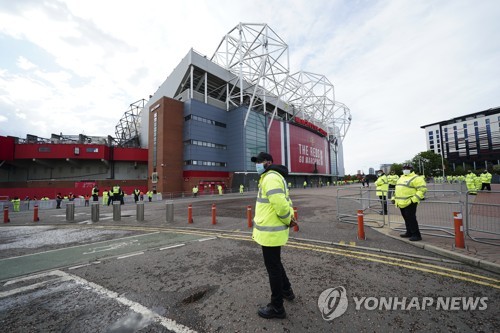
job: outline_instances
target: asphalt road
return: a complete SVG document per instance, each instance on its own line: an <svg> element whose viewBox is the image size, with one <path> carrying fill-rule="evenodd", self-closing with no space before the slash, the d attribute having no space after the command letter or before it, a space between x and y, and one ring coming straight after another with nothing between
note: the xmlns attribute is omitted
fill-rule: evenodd
<svg viewBox="0 0 500 333"><path fill-rule="evenodd" d="M41 222L35 223L12 215L13 223L0 227L0 326L4 332L327 332L335 331L348 332L495 332L500 326L499 305L500 275L448 260L367 229L367 241L358 241L354 225L334 222L336 208L332 197L318 191L295 194L294 205L299 206L300 232L291 232L292 238L282 252L283 261L297 297L294 301L285 303L288 318L268 320L257 317L257 308L268 303L270 292L260 248L250 238L246 217L246 205L253 205L253 195L215 197L196 200L186 198L175 202L175 219L171 224L164 221L164 203L152 204L146 208L145 222L136 222L132 207L123 206L121 222L104 219L97 223L89 223L89 208L82 208L75 223L66 223L60 211L41 212ZM188 225L185 212L188 202L193 204L194 223ZM211 207L214 201L217 205L217 225L211 225ZM356 246L337 246L338 241L356 242ZM109 214L111 208L102 207L102 215Z"/></svg>

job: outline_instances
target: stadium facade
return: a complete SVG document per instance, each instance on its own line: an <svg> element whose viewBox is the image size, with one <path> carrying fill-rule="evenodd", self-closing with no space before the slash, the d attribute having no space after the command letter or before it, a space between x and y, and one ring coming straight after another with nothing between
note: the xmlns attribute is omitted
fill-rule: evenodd
<svg viewBox="0 0 500 333"><path fill-rule="evenodd" d="M191 49L145 105L141 119L141 145L148 148L148 186L160 192L190 191L193 186L198 185L202 193L212 193L218 185L236 190L242 183L246 188L256 188L258 178L250 158L261 151L268 151L273 155L275 163L286 165L291 173L287 180L293 185L302 185L305 180L312 185L326 184L344 175L342 142L351 123L351 114L347 106L335 100L334 87L325 76L304 71L290 72L288 61L288 46L267 24L246 24L240 23L223 38L216 51L210 58Z"/></svg>
<svg viewBox="0 0 500 333"><path fill-rule="evenodd" d="M485 110L457 117L447 120L422 126L426 133L427 149L443 156L454 170L458 165L465 169L471 169L476 170L489 168L493 165L500 165L500 107Z"/></svg>

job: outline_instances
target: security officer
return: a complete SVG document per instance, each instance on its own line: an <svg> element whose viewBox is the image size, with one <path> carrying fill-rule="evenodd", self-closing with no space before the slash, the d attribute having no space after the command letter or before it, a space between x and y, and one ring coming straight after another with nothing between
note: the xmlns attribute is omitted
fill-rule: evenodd
<svg viewBox="0 0 500 333"><path fill-rule="evenodd" d="M388 182L388 178L383 171L384 170L378 170L377 173L378 178L375 182L376 188L376 194L379 198L381 200L382 210L382 211L378 213L381 215L387 215L387 198L388 186L389 186Z"/></svg>
<svg viewBox="0 0 500 333"><path fill-rule="evenodd" d="M482 183L481 190L485 190L486 189L489 191L491 191L491 183L492 175L486 170L484 170L480 177Z"/></svg>
<svg viewBox="0 0 500 333"><path fill-rule="evenodd" d="M239 190L240 194L243 194L244 192L244 185L242 184L240 184Z"/></svg>
<svg viewBox="0 0 500 333"><path fill-rule="evenodd" d="M257 156L252 157L251 161L256 163L256 171L260 176L255 210L254 225L252 237L262 248L264 261L269 277L271 292L271 302L258 310L258 315L264 318L285 318L286 314L283 304L283 299L293 300L295 296L281 261L281 247L287 243L289 232L289 228L297 225L294 216L292 203L288 195L288 190L285 178L288 174L288 169L281 165L274 165L272 155L261 151Z"/></svg>
<svg viewBox="0 0 500 333"><path fill-rule="evenodd" d="M116 201L121 201L120 199L121 189L119 185L115 185L114 187L113 185L112 195L112 202L114 203Z"/></svg>
<svg viewBox="0 0 500 333"><path fill-rule="evenodd" d="M13 211L15 212L19 212L20 210L20 202L21 200L16 196L15 198L11 200L11 201L13 205Z"/></svg>
<svg viewBox="0 0 500 333"><path fill-rule="evenodd" d="M199 190L197 185L195 185L192 189L193 197L196 198Z"/></svg>
<svg viewBox="0 0 500 333"><path fill-rule="evenodd" d="M92 190L92 193L91 194L93 198L93 201L96 202L98 201L99 189L97 185L95 185Z"/></svg>
<svg viewBox="0 0 500 333"><path fill-rule="evenodd" d="M303 184L303 188L306 189L307 185L307 181L304 181Z"/></svg>
<svg viewBox="0 0 500 333"><path fill-rule="evenodd" d="M104 189L102 199L103 206L107 205L108 201L108 193L107 189Z"/></svg>
<svg viewBox="0 0 500 333"><path fill-rule="evenodd" d="M471 195L475 195L477 194L476 181L477 176L469 169L467 174L465 178L465 182L468 190L468 194Z"/></svg>
<svg viewBox="0 0 500 333"><path fill-rule="evenodd" d="M426 183L423 177L418 175L413 172L413 166L410 164L403 164L403 175L398 180L395 191L395 195L392 199L396 206L400 208L401 213L405 222L406 232L399 235L402 237L407 238L411 241L420 241L422 238L419 229L418 222L416 218L416 212L417 206L421 200L424 200L424 196L427 191Z"/></svg>
<svg viewBox="0 0 500 333"><path fill-rule="evenodd" d="M387 177L389 186L388 187L388 194L387 196L389 200L391 199L394 194L394 192L399 176L395 174L395 171L391 170L389 175Z"/></svg>

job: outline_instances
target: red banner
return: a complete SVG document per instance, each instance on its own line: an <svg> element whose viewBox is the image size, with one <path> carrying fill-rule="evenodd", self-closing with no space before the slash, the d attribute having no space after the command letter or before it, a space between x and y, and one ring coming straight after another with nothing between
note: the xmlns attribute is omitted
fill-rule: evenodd
<svg viewBox="0 0 500 333"><path fill-rule="evenodd" d="M329 174L329 164L328 143L326 139L305 129L293 125L289 125L289 148L290 164L289 168L290 172Z"/></svg>

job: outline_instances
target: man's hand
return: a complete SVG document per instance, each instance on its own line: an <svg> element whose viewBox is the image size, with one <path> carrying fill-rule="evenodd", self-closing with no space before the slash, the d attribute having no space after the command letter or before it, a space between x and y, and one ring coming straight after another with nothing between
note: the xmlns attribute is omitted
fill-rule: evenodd
<svg viewBox="0 0 500 333"><path fill-rule="evenodd" d="M299 230L299 227L297 223L293 217L290 223L289 227L292 228L296 227L297 231Z"/></svg>

